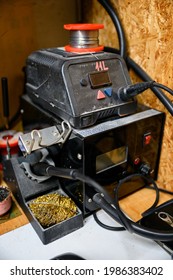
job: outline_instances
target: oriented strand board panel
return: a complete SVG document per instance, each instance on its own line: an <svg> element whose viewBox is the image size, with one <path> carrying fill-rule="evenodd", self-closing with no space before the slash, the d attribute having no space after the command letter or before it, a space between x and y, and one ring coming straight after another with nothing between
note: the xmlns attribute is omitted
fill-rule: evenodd
<svg viewBox="0 0 173 280"><path fill-rule="evenodd" d="M75 23L78 19L78 0L66 0L62 1L52 0L8 0L10 1L2 0L0 2L0 78L4 76L8 78L9 86L9 92L10 114L11 118L16 113L19 107L19 97L24 93L24 74L23 70L27 56L33 51L39 49L49 47L60 47L67 43L69 35L67 31L64 30L63 25L67 23ZM0 126L1 128L4 122L2 111L2 103L1 84L0 87Z"/></svg>
<svg viewBox="0 0 173 280"><path fill-rule="evenodd" d="M173 18L172 14L173 8L173 0L111 0L112 7L116 10L121 21L125 32L126 38L128 55L144 69L152 79L173 89L173 23ZM163 143L160 163L158 183L160 187L162 187L173 190L173 118L169 112L165 109L163 105L149 89L138 97L139 101L154 108L166 112L166 120ZM105 29L100 31L100 44L117 48L119 47L116 31L111 19L100 3L95 0L83 0L83 14L85 22L104 23ZM131 71L131 75L133 82L137 82L138 80L136 76ZM165 92L172 102L173 100L173 96Z"/></svg>

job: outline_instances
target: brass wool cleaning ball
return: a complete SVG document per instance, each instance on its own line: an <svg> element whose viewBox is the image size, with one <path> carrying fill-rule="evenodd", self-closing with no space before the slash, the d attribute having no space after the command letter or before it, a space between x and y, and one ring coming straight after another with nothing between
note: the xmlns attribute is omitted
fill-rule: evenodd
<svg viewBox="0 0 173 280"><path fill-rule="evenodd" d="M31 202L30 201L29 206L32 212L35 217L43 227L48 227L55 224L59 223L72 217L76 215L77 211L77 208L74 202L68 197L56 193L52 193L46 195L40 196L35 199Z"/></svg>

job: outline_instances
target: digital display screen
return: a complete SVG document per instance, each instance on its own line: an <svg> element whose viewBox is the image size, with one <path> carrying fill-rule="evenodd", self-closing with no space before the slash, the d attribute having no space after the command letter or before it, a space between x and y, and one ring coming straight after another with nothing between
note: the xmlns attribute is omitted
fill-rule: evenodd
<svg viewBox="0 0 173 280"><path fill-rule="evenodd" d="M122 146L122 147L117 148L102 154L98 155L96 158L96 173L98 173L108 169L125 162L127 161L127 148L126 146Z"/></svg>
<svg viewBox="0 0 173 280"><path fill-rule="evenodd" d="M93 88L97 88L110 85L112 84L110 79L109 74L107 70L103 71L101 71L89 73L89 77L92 89Z"/></svg>

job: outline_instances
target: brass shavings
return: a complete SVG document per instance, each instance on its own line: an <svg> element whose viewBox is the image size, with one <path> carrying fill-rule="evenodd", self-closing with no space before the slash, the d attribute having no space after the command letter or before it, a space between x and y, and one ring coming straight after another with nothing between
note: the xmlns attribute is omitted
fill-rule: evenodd
<svg viewBox="0 0 173 280"><path fill-rule="evenodd" d="M77 208L74 202L68 197L56 193L53 193L49 194L38 197L28 204L32 212L35 217L43 227L48 227L55 224L59 223L72 217L76 215L77 211Z"/></svg>

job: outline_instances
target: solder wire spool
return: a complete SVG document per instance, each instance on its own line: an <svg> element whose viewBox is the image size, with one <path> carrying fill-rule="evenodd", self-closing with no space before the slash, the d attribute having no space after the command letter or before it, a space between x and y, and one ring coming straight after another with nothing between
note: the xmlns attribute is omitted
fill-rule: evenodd
<svg viewBox="0 0 173 280"><path fill-rule="evenodd" d="M4 186L0 186L0 217L7 213L10 210L12 203L11 193L9 189L7 188L9 187Z"/></svg>
<svg viewBox="0 0 173 280"><path fill-rule="evenodd" d="M0 170L2 170L3 162L5 160L12 156L17 156L19 152L18 142L19 136L23 133L21 132L17 132L14 130L6 130L0 133Z"/></svg>
<svg viewBox="0 0 173 280"><path fill-rule="evenodd" d="M105 25L101 24L92 24L87 23L83 24L65 24L64 27L65 29L70 31L70 40L69 45L65 46L65 50L69 52L75 52L79 53L84 52L98 52L103 50L104 46L99 45L99 29L103 29Z"/></svg>

